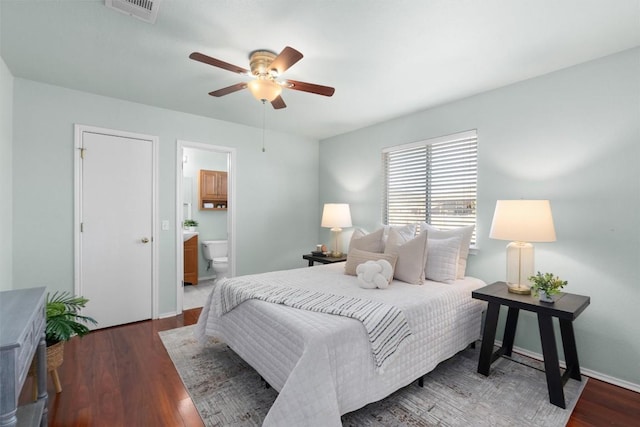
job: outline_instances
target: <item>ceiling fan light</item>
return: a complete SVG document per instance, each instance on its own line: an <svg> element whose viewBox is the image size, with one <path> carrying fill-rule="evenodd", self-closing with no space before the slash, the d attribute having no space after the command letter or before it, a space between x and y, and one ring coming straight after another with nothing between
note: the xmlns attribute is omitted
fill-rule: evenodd
<svg viewBox="0 0 640 427"><path fill-rule="evenodd" d="M271 80L263 79L256 79L248 82L248 87L253 96L258 100L264 100L270 102L274 100L280 95L282 91L282 87L275 82Z"/></svg>

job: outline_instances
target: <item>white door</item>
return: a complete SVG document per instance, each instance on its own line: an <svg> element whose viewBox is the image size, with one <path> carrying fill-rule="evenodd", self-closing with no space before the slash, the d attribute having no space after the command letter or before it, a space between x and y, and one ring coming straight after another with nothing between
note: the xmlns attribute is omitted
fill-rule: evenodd
<svg viewBox="0 0 640 427"><path fill-rule="evenodd" d="M79 264L79 293L90 301L82 313L96 319L101 328L152 318L153 261L154 197L153 172L153 140L127 137L96 132L82 131L81 141L79 201L80 205Z"/></svg>

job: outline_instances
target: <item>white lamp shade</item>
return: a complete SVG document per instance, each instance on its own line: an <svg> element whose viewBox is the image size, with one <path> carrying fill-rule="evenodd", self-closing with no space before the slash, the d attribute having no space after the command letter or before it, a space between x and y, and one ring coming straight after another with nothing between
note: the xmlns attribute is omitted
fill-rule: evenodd
<svg viewBox="0 0 640 427"><path fill-rule="evenodd" d="M548 200L498 200L495 209L490 234L490 238L494 239L524 242L551 242L556 241L556 237L550 204Z"/></svg>
<svg viewBox="0 0 640 427"><path fill-rule="evenodd" d="M352 224L350 210L348 204L343 204L329 203L324 205L321 223L321 227L332 228L352 227Z"/></svg>
<svg viewBox="0 0 640 427"><path fill-rule="evenodd" d="M259 78L251 81L247 84L250 91L255 98L259 100L263 100L271 102L275 99L280 95L282 91L282 87L274 81L267 79Z"/></svg>

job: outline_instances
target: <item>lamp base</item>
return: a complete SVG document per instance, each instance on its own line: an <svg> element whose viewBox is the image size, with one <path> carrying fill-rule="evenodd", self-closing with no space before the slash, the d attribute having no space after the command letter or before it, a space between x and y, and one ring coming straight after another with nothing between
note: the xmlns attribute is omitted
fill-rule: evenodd
<svg viewBox="0 0 640 427"><path fill-rule="evenodd" d="M338 227L331 228L331 230L333 239L333 245L332 249L330 253L330 257L334 258L338 258L342 256L343 255L341 251L341 235L342 229Z"/></svg>
<svg viewBox="0 0 640 427"><path fill-rule="evenodd" d="M534 267L534 249L532 244L525 242L512 242L507 245L507 275L506 280L509 293L525 295L531 294L529 277L533 275Z"/></svg>
<svg viewBox="0 0 640 427"><path fill-rule="evenodd" d="M524 295L530 295L532 290L528 287L524 285L516 283L507 283L507 288L509 293L519 294Z"/></svg>

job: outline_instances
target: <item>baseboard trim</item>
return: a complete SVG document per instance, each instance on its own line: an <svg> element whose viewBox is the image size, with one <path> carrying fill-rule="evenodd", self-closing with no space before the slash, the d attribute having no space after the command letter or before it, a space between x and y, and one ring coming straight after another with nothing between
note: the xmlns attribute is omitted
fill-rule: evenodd
<svg viewBox="0 0 640 427"><path fill-rule="evenodd" d="M640 393L640 385L605 374L582 367L580 369L582 374L592 378L636 392ZM532 358L536 360L543 361L543 355L514 345L513 351L522 355ZM564 360L560 360L559 363L562 368L566 368L566 364ZM496 339L495 344L501 347L502 342Z"/></svg>

